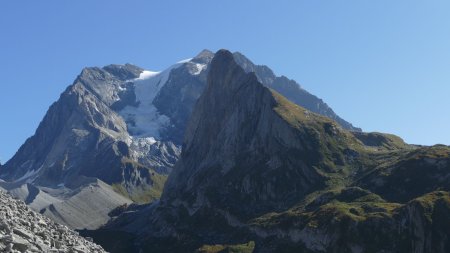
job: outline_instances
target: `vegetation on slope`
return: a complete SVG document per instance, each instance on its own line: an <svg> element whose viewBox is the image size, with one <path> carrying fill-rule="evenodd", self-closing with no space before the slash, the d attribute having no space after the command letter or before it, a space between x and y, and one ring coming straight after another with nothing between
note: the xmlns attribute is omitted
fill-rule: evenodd
<svg viewBox="0 0 450 253"><path fill-rule="evenodd" d="M250 242L244 244L232 245L222 245L218 244L214 245L205 245L199 248L196 252L197 253L251 253L253 252L255 247L255 243L254 241L250 241Z"/></svg>

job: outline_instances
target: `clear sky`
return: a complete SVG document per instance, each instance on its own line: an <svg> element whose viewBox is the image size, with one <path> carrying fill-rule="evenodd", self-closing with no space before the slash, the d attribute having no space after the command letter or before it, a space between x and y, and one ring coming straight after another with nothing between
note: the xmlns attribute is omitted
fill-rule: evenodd
<svg viewBox="0 0 450 253"><path fill-rule="evenodd" d="M0 1L0 160L4 163L35 130L49 107L85 66L102 66L112 63L132 63L151 70L161 70L179 60L192 57L205 48L216 50L223 48L242 52L256 63L268 65L279 75L285 75L298 81L302 87L326 101L340 116L367 131L377 131L397 134L410 143L421 144L450 143L450 1L446 0L327 0L295 0L288 1L240 0L140 1L88 0L66 1L15 1Z"/></svg>

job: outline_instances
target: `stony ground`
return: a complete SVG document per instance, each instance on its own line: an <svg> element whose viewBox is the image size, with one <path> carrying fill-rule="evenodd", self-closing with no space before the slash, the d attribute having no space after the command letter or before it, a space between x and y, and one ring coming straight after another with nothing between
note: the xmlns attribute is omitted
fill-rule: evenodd
<svg viewBox="0 0 450 253"><path fill-rule="evenodd" d="M51 252L90 253L105 252L102 247L95 244L78 235L75 231L71 230L65 226L60 225L41 215L33 211L29 208L21 201L15 199L0 190L0 252L10 253L23 252Z"/></svg>

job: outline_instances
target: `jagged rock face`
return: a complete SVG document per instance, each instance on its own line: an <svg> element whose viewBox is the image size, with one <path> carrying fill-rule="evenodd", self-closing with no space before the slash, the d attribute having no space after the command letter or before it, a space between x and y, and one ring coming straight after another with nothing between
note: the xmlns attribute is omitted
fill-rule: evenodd
<svg viewBox="0 0 450 253"><path fill-rule="evenodd" d="M130 150L127 143L131 142L125 122L104 103L88 90L81 82L77 81L62 94L60 100L51 106L35 134L22 146L17 155L10 160L3 169L3 178L7 180L31 180L39 185L50 186L63 183L68 185L79 176L93 177L98 178L108 183L120 182L124 180L121 158L130 156ZM84 78L84 72L79 80Z"/></svg>
<svg viewBox="0 0 450 253"><path fill-rule="evenodd" d="M77 78L74 83L80 83L90 91L103 102L108 106L111 106L118 101L125 94L127 94L127 89L124 88L129 85L128 81L139 77L143 70L141 68L128 64L124 65L109 65L103 68L94 67L92 68L85 68Z"/></svg>
<svg viewBox="0 0 450 253"><path fill-rule="evenodd" d="M57 224L48 218L36 213L26 206L23 202L13 199L0 190L0 252L76 252L83 253L87 252L96 253L105 252L102 247L87 240L65 226Z"/></svg>
<svg viewBox="0 0 450 253"><path fill-rule="evenodd" d="M151 192L156 184L160 185L179 156L180 148L170 142L157 141L153 139L135 137L128 132L128 126L124 119L116 110L130 106L137 106L136 98L130 99L130 90L134 93L136 78L140 76L142 69L129 65L112 65L104 68L87 68L78 76L73 85L69 86L57 102L52 105L33 136L29 138L12 159L2 166L0 173L2 178L8 181L7 188L11 191L21 188L22 184L31 183L40 189L45 187L50 196L45 196L45 207L39 199L36 211L41 211L50 217L58 217L58 221L76 228L95 228L103 224L109 219L107 209L112 209L131 201L112 192L111 185L120 185L113 189L120 188L124 195L133 199L151 200L161 194ZM73 219L70 215L78 212L79 208L73 205L73 197L85 188L97 186L96 179L101 180L101 191L90 191L92 196L83 194L87 202L109 195L104 200L99 202L104 204L104 210L99 213L97 204L87 205L82 212L95 214L92 221L77 218ZM34 197L21 194L23 201ZM151 197L141 196L151 194Z"/></svg>

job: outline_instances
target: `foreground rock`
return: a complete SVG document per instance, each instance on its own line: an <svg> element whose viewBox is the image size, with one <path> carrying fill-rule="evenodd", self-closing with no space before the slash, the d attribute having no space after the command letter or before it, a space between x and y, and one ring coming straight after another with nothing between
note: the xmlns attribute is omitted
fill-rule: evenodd
<svg viewBox="0 0 450 253"><path fill-rule="evenodd" d="M5 193L0 190L0 252L69 252L73 253L98 252L105 252L102 247L91 242L78 235L76 232L69 229L65 226L57 224L48 218L36 213L29 208L21 201L13 199Z"/></svg>

